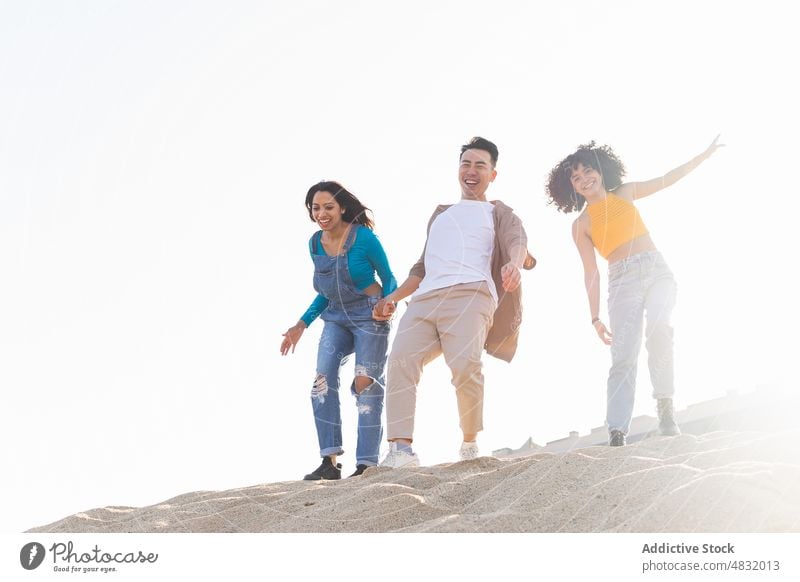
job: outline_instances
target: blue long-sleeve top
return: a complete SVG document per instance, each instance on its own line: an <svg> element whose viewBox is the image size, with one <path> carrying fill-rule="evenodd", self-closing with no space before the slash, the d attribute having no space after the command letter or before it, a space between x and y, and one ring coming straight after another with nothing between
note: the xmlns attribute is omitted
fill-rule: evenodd
<svg viewBox="0 0 800 582"><path fill-rule="evenodd" d="M353 282L357 289L362 290L377 282L375 277L376 273L380 279L384 296L394 291L397 287L397 282L391 270L384 250L378 238L371 229L364 227L358 229L355 240L347 253L348 267ZM328 305L329 300L319 293L300 319L308 326L320 315ZM316 245L317 254L324 255L325 251L318 238L318 245L309 244L310 255L314 253L313 249ZM311 237L319 237L321 230Z"/></svg>

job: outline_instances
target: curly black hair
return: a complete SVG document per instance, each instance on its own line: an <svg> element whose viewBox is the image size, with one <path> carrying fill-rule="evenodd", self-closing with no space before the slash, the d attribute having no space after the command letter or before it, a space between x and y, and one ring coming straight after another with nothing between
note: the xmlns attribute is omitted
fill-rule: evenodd
<svg viewBox="0 0 800 582"><path fill-rule="evenodd" d="M594 169L600 173L603 180L603 185L606 190L612 191L622 184L622 180L626 172L623 162L608 145L597 146L594 140L586 144L580 145L575 152L566 157L551 170L546 187L549 204L555 204L559 211L566 213L581 210L587 201L583 196L576 193L571 182L572 171L580 164Z"/></svg>
<svg viewBox="0 0 800 582"><path fill-rule="evenodd" d="M362 204L358 198L346 189L340 183L333 181L322 181L310 187L305 198L305 204L310 220L315 223L312 208L314 195L318 192L322 191L329 192L343 209L342 220L345 222L359 224L371 229L374 229L374 220L367 214L373 212Z"/></svg>

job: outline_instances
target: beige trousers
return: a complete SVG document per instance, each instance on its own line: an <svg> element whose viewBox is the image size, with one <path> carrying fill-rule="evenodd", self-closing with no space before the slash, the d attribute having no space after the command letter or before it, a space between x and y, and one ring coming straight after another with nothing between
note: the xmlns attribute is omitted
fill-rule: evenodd
<svg viewBox="0 0 800 582"><path fill-rule="evenodd" d="M452 383L456 391L461 430L466 434L477 433L483 429L483 399L484 381L481 358L487 334L491 327L496 303L485 281L457 285L429 292L420 297L413 298L400 322L388 360L386 394L387 428L388 439L413 439L417 387L424 366L442 353L452 373Z"/></svg>

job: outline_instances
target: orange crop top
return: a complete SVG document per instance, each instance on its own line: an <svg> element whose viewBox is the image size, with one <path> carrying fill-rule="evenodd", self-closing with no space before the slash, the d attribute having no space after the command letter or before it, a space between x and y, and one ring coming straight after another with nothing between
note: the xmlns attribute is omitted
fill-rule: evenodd
<svg viewBox="0 0 800 582"><path fill-rule="evenodd" d="M591 238L600 255L607 259L610 254L620 246L648 232L636 207L630 202L613 194L609 193L605 201L587 206L587 210L591 221L590 228Z"/></svg>

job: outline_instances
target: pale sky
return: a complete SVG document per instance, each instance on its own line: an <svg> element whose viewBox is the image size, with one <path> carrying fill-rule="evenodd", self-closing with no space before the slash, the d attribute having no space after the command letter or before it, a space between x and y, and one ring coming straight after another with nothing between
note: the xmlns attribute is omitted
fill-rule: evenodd
<svg viewBox="0 0 800 582"><path fill-rule="evenodd" d="M147 506L189 491L225 489L300 478L319 463L309 397L322 321L315 322L290 357L279 356L281 333L296 321L314 297L306 239L315 231L302 206L307 187L323 178L341 181L375 211L376 231L401 282L423 247L427 219L437 203L456 202L458 147L477 134L499 144L498 177L487 195L509 203L523 219L539 266L523 276L525 314L518 356L510 365L485 357L486 395L482 452L521 445L530 435L538 444L603 424L609 353L592 331L579 258L570 237L571 220L546 204L543 186L549 169L582 142L609 143L626 162L631 180L655 178L699 153L719 134L727 145L682 182L638 204L652 236L676 275L680 294L676 311L677 406L767 386L796 386L796 242L790 239L798 210L794 143L798 129L795 26L779 2L603 2L539 3L463 1L386 3L368 2L2 2L0 6L0 426L2 481L0 531L19 531L105 504ZM419 393L415 449L427 465L456 460L460 437L453 389L443 360L427 367ZM353 472L356 409L348 395L343 400L346 474ZM640 366L635 415L653 412L646 366ZM352 361L342 369L342 385L352 379Z"/></svg>

